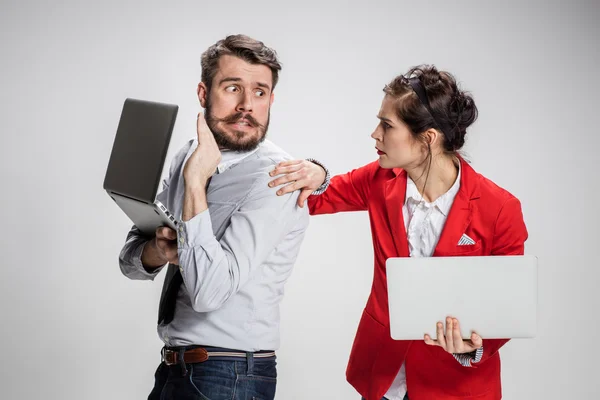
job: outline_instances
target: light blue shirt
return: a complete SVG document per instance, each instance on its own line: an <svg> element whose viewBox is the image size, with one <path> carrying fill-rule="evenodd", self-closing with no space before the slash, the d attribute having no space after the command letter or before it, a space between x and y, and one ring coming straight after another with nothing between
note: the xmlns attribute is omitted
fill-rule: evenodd
<svg viewBox="0 0 600 400"><path fill-rule="evenodd" d="M179 291L174 319L171 323L158 325L159 336L167 346L203 345L250 351L279 349L279 306L283 296L285 283L290 276L308 225L308 209L296 206L299 191L282 196L275 195L277 188L268 188L269 173L279 162L292 159L289 155L269 141L263 141L255 151L243 153L228 151L222 152L222 161L212 178L207 193L209 209L186 222L180 222L177 234L179 263L184 283ZM183 167L197 146L197 141L191 141L174 157L168 178L163 182L164 189L157 197L181 221L184 193ZM141 255L147 239L134 226L128 236L119 258L121 272L131 279L154 279L161 269L148 273L141 264Z"/></svg>

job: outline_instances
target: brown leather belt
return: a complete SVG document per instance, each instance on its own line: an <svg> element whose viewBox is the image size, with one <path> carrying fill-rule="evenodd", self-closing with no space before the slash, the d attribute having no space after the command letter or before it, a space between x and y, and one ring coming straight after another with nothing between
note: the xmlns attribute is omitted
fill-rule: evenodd
<svg viewBox="0 0 600 400"><path fill-rule="evenodd" d="M183 353L183 359L184 363L201 363L206 361L212 357L239 358L246 358L248 353L231 351L232 352L216 351L208 351L204 348L201 347L188 350ZM170 350L163 348L162 357L165 364L169 366L178 364L180 360L179 357L179 352L174 350ZM252 353L254 358L268 358L276 356L275 352L261 352L257 353Z"/></svg>

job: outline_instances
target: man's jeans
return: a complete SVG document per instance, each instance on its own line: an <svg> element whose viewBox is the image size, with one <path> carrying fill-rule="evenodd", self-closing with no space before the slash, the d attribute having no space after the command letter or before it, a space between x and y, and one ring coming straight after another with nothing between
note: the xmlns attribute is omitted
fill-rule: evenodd
<svg viewBox="0 0 600 400"><path fill-rule="evenodd" d="M167 366L164 362L160 364L155 374L155 385L147 400L180 400L184 399L195 400L273 400L275 396L277 375L276 364L276 358L254 358L250 352L246 358L230 358L212 357L203 363L186 364Z"/></svg>

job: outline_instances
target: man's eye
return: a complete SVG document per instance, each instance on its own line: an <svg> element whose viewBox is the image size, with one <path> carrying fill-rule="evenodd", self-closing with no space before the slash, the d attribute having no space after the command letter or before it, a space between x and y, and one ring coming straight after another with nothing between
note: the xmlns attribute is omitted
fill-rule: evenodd
<svg viewBox="0 0 600 400"><path fill-rule="evenodd" d="M265 92L261 90L259 90L255 92L257 97L261 97L265 95Z"/></svg>
<svg viewBox="0 0 600 400"><path fill-rule="evenodd" d="M235 86L230 86L226 88L226 91L230 92L234 92L238 91L238 88Z"/></svg>

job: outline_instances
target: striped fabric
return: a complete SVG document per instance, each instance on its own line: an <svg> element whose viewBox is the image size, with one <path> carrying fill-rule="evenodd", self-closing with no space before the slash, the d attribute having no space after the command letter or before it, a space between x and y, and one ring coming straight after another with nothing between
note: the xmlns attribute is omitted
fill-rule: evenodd
<svg viewBox="0 0 600 400"><path fill-rule="evenodd" d="M472 364L475 363L479 362L482 358L483 354L483 346L475 351L470 353L460 354L453 354L455 358L462 366L467 367L472 367Z"/></svg>
<svg viewBox="0 0 600 400"><path fill-rule="evenodd" d="M468 245L472 245L476 243L474 240L465 234L463 234L458 243L459 246Z"/></svg>
<svg viewBox="0 0 600 400"><path fill-rule="evenodd" d="M306 160L320 166L324 169L326 173L326 177L325 180L322 185L313 192L312 191L312 195L319 195L323 193L328 187L330 183L331 176L329 171L325 166L324 164L312 158L307 158Z"/></svg>

